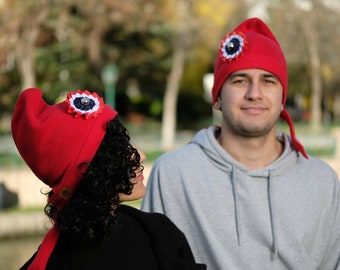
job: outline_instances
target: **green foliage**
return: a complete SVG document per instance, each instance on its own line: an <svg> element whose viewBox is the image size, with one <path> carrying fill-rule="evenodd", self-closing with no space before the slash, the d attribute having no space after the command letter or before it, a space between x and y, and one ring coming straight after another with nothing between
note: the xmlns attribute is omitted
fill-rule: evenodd
<svg viewBox="0 0 340 270"><path fill-rule="evenodd" d="M201 113L196 105L191 104L182 109L183 105L178 104L179 119L185 126L190 122L190 117L197 116L201 120L210 110L209 104L202 104L202 76L208 72L212 72L219 40L234 26L246 17L248 12L247 1L233 1L213 0L208 2L201 0L197 1L167 0L151 1L117 0L91 1L87 4L82 0L69 0L53 1L43 5L30 1L21 6L18 1L4 0L4 4L0 7L0 56L7 53L13 55L23 33L34 27L35 19L30 14L32 10L48 8L48 17L38 25L40 30L32 52L35 62L36 86L41 88L48 102L53 103L66 91L81 89L91 89L103 94L105 89L100 76L103 66L112 61L121 69L117 85L117 107L125 115L131 110L159 119L162 107L162 100L171 64L174 45L182 31L186 30L184 38L180 40L182 45L187 47L186 64L180 87L180 92L192 93L194 101L201 105ZM308 96L311 88L309 64L305 56L300 60L301 55L307 55L302 32L294 27L288 27L287 17L295 15L288 9L283 13L281 6L285 1L274 1L268 11L271 24L289 57L289 97L293 98L294 94L301 93ZM0 118L6 113L11 113L23 83L18 71L19 65L11 65L11 68L0 71ZM324 58L323 65L324 80L329 100L339 84L334 67L338 65L337 56L331 44L338 44L335 38L329 41L324 38L322 54L333 56ZM141 97L136 103L127 96L128 81L132 78L138 81ZM321 29L332 29L326 25L337 17L333 9L330 16L320 22ZM182 18L180 12L180 7L187 7ZM323 36L327 36L327 31L317 31Z"/></svg>
<svg viewBox="0 0 340 270"><path fill-rule="evenodd" d="M13 70L14 71L9 71L2 73L0 71L0 118L6 113L11 112L13 111L15 102L19 94L16 85L18 81L20 81L19 75L17 71Z"/></svg>
<svg viewBox="0 0 340 270"><path fill-rule="evenodd" d="M54 104L58 98L66 92L71 91L75 91L79 89L88 89L99 92L100 94L104 94L102 83L100 79L100 71L94 68L89 60L82 51L69 50L67 51L61 51L59 44L54 43L47 46L41 47L37 49L37 55L36 72L38 85L42 90L47 101ZM67 54L67 61L63 62L60 61L62 54Z"/></svg>
<svg viewBox="0 0 340 270"><path fill-rule="evenodd" d="M206 118L211 117L212 111L212 105L204 101L202 97L203 93L198 94L194 94L185 92L181 92L179 95L177 109L177 121L179 129L189 129L195 130L202 127L200 123L206 119Z"/></svg>
<svg viewBox="0 0 340 270"><path fill-rule="evenodd" d="M306 95L310 94L310 90L311 86L310 84L310 80L305 79L310 77L310 71L308 65L305 63L289 63L288 66L289 89L288 93L290 97L294 97L295 94L301 94Z"/></svg>

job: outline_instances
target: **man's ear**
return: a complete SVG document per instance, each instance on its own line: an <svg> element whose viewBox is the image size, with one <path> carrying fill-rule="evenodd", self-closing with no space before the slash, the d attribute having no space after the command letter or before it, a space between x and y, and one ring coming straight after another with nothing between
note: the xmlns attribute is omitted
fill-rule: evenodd
<svg viewBox="0 0 340 270"><path fill-rule="evenodd" d="M216 101L215 101L213 105L214 109L219 110L221 110L221 106L219 100L219 96Z"/></svg>

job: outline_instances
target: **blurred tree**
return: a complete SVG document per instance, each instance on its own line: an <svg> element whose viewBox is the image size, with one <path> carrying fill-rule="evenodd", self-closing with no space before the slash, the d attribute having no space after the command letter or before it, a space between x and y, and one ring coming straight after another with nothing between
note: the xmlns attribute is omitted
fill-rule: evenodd
<svg viewBox="0 0 340 270"><path fill-rule="evenodd" d="M121 70L118 85L121 89L127 88L126 82L136 77L143 91L144 87L151 96L146 99L152 99L154 94L163 96L164 145L172 143L176 126L176 110L178 94L187 59L196 69L188 72L196 82L195 85L200 84L202 75L207 67L211 70L211 63L214 59L219 41L225 32L224 28L233 17L245 14L236 9L243 2L215 0L209 1L176 0L176 4L168 0L127 0L121 1L99 0L40 0L34 1L4 0L0 6L0 18L1 27L0 48L10 55L12 51L17 65L13 71L18 71L22 86L12 80L13 89L23 89L30 86L41 87L49 102L53 102L65 88L94 88L100 92L103 87L100 77L101 70L106 63L115 62ZM155 97L157 105L159 99ZM198 91L202 91L194 87Z"/></svg>
<svg viewBox="0 0 340 270"><path fill-rule="evenodd" d="M216 41L221 38L222 29L228 24L229 19L233 17L232 14L236 9L235 4L232 0L228 1L214 0L207 2L206 1L180 0L176 0L175 5L173 1L167 1L163 11L168 16L164 16L171 30L172 60L172 66L167 81L163 102L163 114L162 118L161 143L163 150L168 150L173 146L176 128L177 110L177 102L180 85L186 61L200 45L202 43L209 44L208 56L211 56L211 47L215 49L215 45L220 43Z"/></svg>
<svg viewBox="0 0 340 270"><path fill-rule="evenodd" d="M271 2L269 11L270 19L270 23L275 32L279 33L278 37L286 54L288 62L293 63L305 63L309 66L310 74L310 105L311 117L310 125L314 131L321 128L323 116L328 112L322 110L324 105L323 100L327 97L324 90L325 84L322 82L327 82L330 86L332 78L335 79L330 72L325 72L332 70L339 70L339 56L338 52L340 48L339 37L340 32L338 28L331 26L339 24L339 4L336 8L328 6L327 1L319 0L308 0L304 1L286 0L285 1ZM305 84L309 85L308 80Z"/></svg>
<svg viewBox="0 0 340 270"><path fill-rule="evenodd" d="M5 50L8 56L14 55L16 62L14 69L0 74L0 92L7 91L1 100L1 112L5 109L11 108L10 102L14 103L17 89L19 81L26 86L41 86L49 101L53 102L64 89L89 88L101 92L104 88L99 76L104 64L115 62L120 68L120 78L117 85L118 94L126 100L128 82L135 79L143 97L138 100L142 103L137 106L147 113L148 105L153 114L159 113L160 100L163 96L162 143L165 149L171 147L176 129L176 121L182 119L175 114L182 109L177 107L179 90L192 91L196 96L202 89L202 74L212 71L217 49L221 40L227 32L247 16L248 8L244 3L251 1L194 0L101 0L39 0L33 1L3 0L0 5L0 58ZM261 0L271 7L268 21L273 27L287 54L290 66L297 64L293 70L307 74L313 70L306 67L311 58L309 52L316 50L319 54L319 70L322 75L322 85L328 89L328 96L332 96L331 90L338 86L337 75L339 63L338 46L338 29L330 26L335 25L338 20L338 11L331 9L321 0L315 4L320 19L311 18L311 29L297 19L306 15L314 17L311 10L288 5L290 3L296 5L300 1L275 1ZM317 30L313 39L317 46L312 50L307 50L306 33ZM312 82L308 82L304 88L308 89ZM314 0L307 0L303 3L314 3ZM334 35L330 35L328 29L332 29ZM322 103L332 105L330 101Z"/></svg>
<svg viewBox="0 0 340 270"><path fill-rule="evenodd" d="M49 0L29 0L25 1L15 0L5 0L2 2L1 13L1 37L0 46L6 50L6 52L14 54L20 76L22 80L22 88L32 87L36 85L35 70L35 49L38 44L43 24L45 23L52 5L53 1ZM44 39L39 41L44 42Z"/></svg>

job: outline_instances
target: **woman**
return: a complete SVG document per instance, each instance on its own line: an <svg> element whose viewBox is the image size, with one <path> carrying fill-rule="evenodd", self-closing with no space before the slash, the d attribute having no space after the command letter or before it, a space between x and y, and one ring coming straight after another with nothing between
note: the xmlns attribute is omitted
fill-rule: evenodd
<svg viewBox="0 0 340 270"><path fill-rule="evenodd" d="M52 270L75 269L148 269L206 269L205 265L195 263L191 250L184 235L169 219L162 215L145 213L120 203L124 201L135 200L143 197L145 193L143 170L142 163L146 160L145 154L131 145L128 132L118 118L117 112L103 102L99 96L86 90L68 93L66 101L50 106L42 98L40 89L31 88L24 91L18 99L12 119L12 130L13 138L22 157L38 178L51 188L44 211L51 220L53 224L36 253L25 264L21 269L37 270L44 269Z"/></svg>

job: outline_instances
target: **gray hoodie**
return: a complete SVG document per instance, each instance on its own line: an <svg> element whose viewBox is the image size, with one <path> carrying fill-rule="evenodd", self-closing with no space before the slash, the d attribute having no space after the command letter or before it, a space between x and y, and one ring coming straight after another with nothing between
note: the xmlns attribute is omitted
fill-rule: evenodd
<svg viewBox="0 0 340 270"><path fill-rule="evenodd" d="M162 155L155 163L148 182L147 193L143 200L142 207L144 211L164 213L184 232L193 251L196 261L207 264L207 270L267 270L282 269L305 270L340 270L340 183L334 170L321 160L311 157L307 160L295 152L290 145L290 137L283 133L278 133L278 139L284 142L285 148L283 154L271 164L261 169L249 170L229 156L217 142L215 136L218 127L210 127L198 132L192 142L179 149Z"/></svg>

